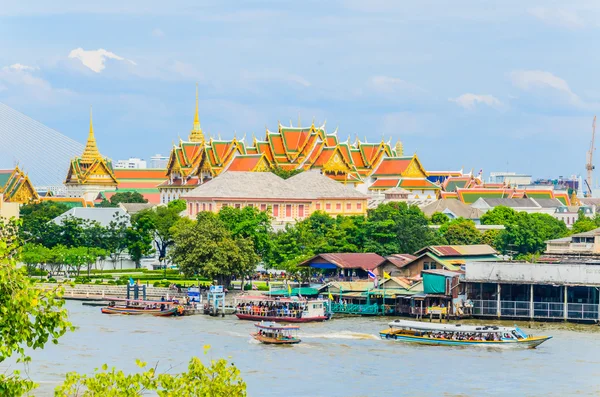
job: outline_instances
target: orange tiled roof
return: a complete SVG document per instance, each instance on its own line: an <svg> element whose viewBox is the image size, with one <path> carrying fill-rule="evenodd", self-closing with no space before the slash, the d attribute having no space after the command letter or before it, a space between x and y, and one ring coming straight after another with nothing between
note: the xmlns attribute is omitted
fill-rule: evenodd
<svg viewBox="0 0 600 397"><path fill-rule="evenodd" d="M379 166L372 175L374 176L400 176L406 169L412 160L412 157L404 157L400 158L387 158L383 159Z"/></svg>
<svg viewBox="0 0 600 397"><path fill-rule="evenodd" d="M399 179L378 179L368 188L371 189L387 189L395 187L398 185Z"/></svg>

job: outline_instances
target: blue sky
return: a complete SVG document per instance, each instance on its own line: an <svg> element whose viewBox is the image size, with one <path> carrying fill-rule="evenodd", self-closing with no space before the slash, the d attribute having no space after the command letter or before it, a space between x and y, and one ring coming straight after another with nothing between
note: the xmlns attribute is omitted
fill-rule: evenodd
<svg viewBox="0 0 600 397"><path fill-rule="evenodd" d="M193 119L195 83L199 83L201 123L205 133L223 137L264 135L265 127L276 129L278 120L285 124L327 121L328 131L339 127L339 138L403 141L406 153L417 152L427 170L453 169L527 172L542 177L584 173L585 155L590 142L592 117L600 108L600 80L596 78L600 64L597 40L600 29L600 4L596 1L416 1L241 1L231 2L169 1L0 1L0 101L83 143L87 135L89 106L93 104L95 129L101 153L116 159L132 156L147 158L156 153L168 154L172 142L188 135Z"/></svg>

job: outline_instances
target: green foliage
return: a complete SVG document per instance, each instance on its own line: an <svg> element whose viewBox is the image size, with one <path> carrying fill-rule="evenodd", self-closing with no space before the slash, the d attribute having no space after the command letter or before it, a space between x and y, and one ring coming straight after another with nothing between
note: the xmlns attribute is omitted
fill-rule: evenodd
<svg viewBox="0 0 600 397"><path fill-rule="evenodd" d="M425 246L437 244L441 241L439 234L429 228L427 219L417 206L409 206L405 203L392 202L380 205L374 209L369 209L366 225L367 236L367 240L364 248L366 252L374 252L384 256L396 253L412 253Z"/></svg>
<svg viewBox="0 0 600 397"><path fill-rule="evenodd" d="M578 215L578 219L573 223L571 231L572 234L580 233L590 231L599 227L600 227L600 218L597 214L594 218L587 217L583 212L584 211L579 211Z"/></svg>
<svg viewBox="0 0 600 397"><path fill-rule="evenodd" d="M486 244L496 249L498 249L499 245L498 239L501 233L501 230L495 230L491 229L493 230L487 230L482 234L480 243L482 244Z"/></svg>
<svg viewBox="0 0 600 397"><path fill-rule="evenodd" d="M440 212L436 212L432 214L431 219L431 223L435 225L442 225L447 223L450 222L450 218L445 214Z"/></svg>
<svg viewBox="0 0 600 397"><path fill-rule="evenodd" d="M153 225L148 218L143 217L141 218L134 218L132 221L132 225L126 229L125 234L126 248L131 258L136 264L136 268L141 267L141 260L144 256L148 256L155 251L152 245L153 239Z"/></svg>
<svg viewBox="0 0 600 397"><path fill-rule="evenodd" d="M147 369L143 372L128 374L114 368L109 369L106 364L96 371L93 376L82 375L75 373L68 373L65 382L55 389L55 396L111 397L132 396L138 396L143 394L147 391L154 391L159 396L184 396L215 397L246 396L246 385L241 378L239 370L232 364L223 359L211 360L209 367L204 365L199 358L194 357L190 361L186 372L178 374L157 374L157 367ZM146 369L147 363L136 360L138 367L142 369ZM205 355L210 347L205 346Z"/></svg>
<svg viewBox="0 0 600 397"><path fill-rule="evenodd" d="M186 201L181 199L175 199L177 200L170 201L167 206L167 208L176 212L179 213L186 210L187 206Z"/></svg>
<svg viewBox="0 0 600 397"><path fill-rule="evenodd" d="M303 169L298 169L288 170L284 169L277 165L277 166L273 167L271 171L271 172L280 177L283 179L287 179L303 172Z"/></svg>
<svg viewBox="0 0 600 397"><path fill-rule="evenodd" d="M143 195L138 192L118 192L110 197L110 201L104 198L101 203L96 206L98 207L117 207L121 203L147 203L148 201Z"/></svg>
<svg viewBox="0 0 600 397"><path fill-rule="evenodd" d="M497 248L503 253L515 252L517 254L533 254L543 252L546 246L545 241L566 236L568 232L565 224L549 215L536 213L530 214L523 212L518 212L512 222L505 225L506 229L500 233L497 240L498 244Z"/></svg>
<svg viewBox="0 0 600 397"><path fill-rule="evenodd" d="M73 327L67 320L67 311L63 308L64 302L62 298L64 291L61 285L50 291L45 291L34 287L31 281L22 270L16 268L16 259L19 255L21 243L17 235L18 224L13 222L5 224L0 221L0 364L11 356L16 355L19 362L29 362L30 358L25 352L25 348L42 348L49 340L56 344L59 337ZM3 371L0 375L0 396L20 396L32 390L36 385L29 379L24 379L20 377L19 371Z"/></svg>
<svg viewBox="0 0 600 397"><path fill-rule="evenodd" d="M517 216L517 212L511 208L503 206L498 206L482 215L480 221L482 225L505 225L509 224L514 223Z"/></svg>
<svg viewBox="0 0 600 397"><path fill-rule="evenodd" d="M252 273L256 267L259 259L255 252L252 240L248 238L234 237L221 220L214 214L210 212L200 212L197 221L175 230L175 244L171 252L173 260L187 276L198 274L219 280L223 284L228 285L232 276L245 277Z"/></svg>
<svg viewBox="0 0 600 397"><path fill-rule="evenodd" d="M141 211L133 215L132 219L132 223L143 224L145 229L151 233L157 248L160 260L166 259L167 250L174 242L173 237L175 229L172 227L181 219L178 204L174 204L169 207L161 206L154 208Z"/></svg>
<svg viewBox="0 0 600 397"><path fill-rule="evenodd" d="M22 224L19 231L21 238L25 241L34 241L39 243L39 237L43 235L47 235L48 222L60 215L68 211L69 207L63 203L48 201L44 201L37 203L31 203L22 205L20 209L20 217Z"/></svg>
<svg viewBox="0 0 600 397"><path fill-rule="evenodd" d="M262 258L266 257L269 253L270 249L270 235L272 232L270 221L270 217L266 211L261 211L257 208L253 207L245 207L241 209L232 207L225 207L220 210L218 214L218 218L230 232L233 238L239 238L250 239L253 243L254 248L257 255Z"/></svg>
<svg viewBox="0 0 600 397"><path fill-rule="evenodd" d="M482 236L480 232L476 229L475 224L471 219L457 218L441 226L440 231L441 235L445 238L447 244L454 245L467 245L480 244Z"/></svg>

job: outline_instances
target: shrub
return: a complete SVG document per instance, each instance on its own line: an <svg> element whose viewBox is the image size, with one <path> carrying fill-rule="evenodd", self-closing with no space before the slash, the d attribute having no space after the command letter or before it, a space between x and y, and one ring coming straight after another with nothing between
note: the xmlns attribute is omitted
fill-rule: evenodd
<svg viewBox="0 0 600 397"><path fill-rule="evenodd" d="M94 283L97 284L102 284L102 280L100 279L96 279Z"/></svg>
<svg viewBox="0 0 600 397"><path fill-rule="evenodd" d="M157 281L153 283L154 288L155 287L159 287L161 286L161 282L159 281Z"/></svg>
<svg viewBox="0 0 600 397"><path fill-rule="evenodd" d="M258 290L261 291L269 291L269 287L266 285L258 285Z"/></svg>
<svg viewBox="0 0 600 397"><path fill-rule="evenodd" d="M58 281L55 278L51 277L47 279L47 282L50 283L55 283Z"/></svg>

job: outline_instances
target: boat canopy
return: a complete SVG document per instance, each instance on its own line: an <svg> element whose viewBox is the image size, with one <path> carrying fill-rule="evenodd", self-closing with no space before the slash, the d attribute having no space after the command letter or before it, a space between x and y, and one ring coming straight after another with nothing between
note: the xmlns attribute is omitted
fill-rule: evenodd
<svg viewBox="0 0 600 397"><path fill-rule="evenodd" d="M443 324L426 322L422 322L406 320L396 320L389 323L389 326L395 328L401 328L422 331L454 332L490 333L511 332L517 329L514 327L504 327L485 325L474 325L452 324Z"/></svg>
<svg viewBox="0 0 600 397"><path fill-rule="evenodd" d="M299 330L300 328L299 326L289 325L279 325L278 323L274 322L262 322L260 323L256 323L255 325L256 327L261 329L278 330Z"/></svg>

